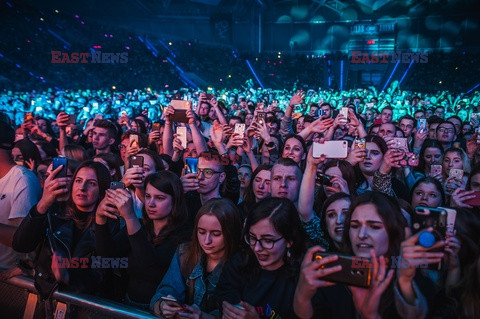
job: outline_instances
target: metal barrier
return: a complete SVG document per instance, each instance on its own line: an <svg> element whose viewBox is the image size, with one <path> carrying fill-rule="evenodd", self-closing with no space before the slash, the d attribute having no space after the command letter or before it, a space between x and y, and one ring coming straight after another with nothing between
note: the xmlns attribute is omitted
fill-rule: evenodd
<svg viewBox="0 0 480 319"><path fill-rule="evenodd" d="M90 295L75 294L57 291L52 295L56 305L55 314L55 318L59 319L68 318L90 318L94 319L101 318L136 318L149 319L158 318L150 313L102 298ZM43 306L43 302L40 301L32 279L21 276L11 278L6 281L0 281L0 317L12 319L20 318L27 319L40 319L45 318L45 312Z"/></svg>

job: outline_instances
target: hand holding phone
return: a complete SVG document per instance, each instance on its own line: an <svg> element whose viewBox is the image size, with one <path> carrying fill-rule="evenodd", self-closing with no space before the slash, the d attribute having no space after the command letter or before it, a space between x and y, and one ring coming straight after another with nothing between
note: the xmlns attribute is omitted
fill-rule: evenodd
<svg viewBox="0 0 480 319"><path fill-rule="evenodd" d="M54 159L53 157L52 167L52 171L56 170L61 165L63 165L62 169L57 173L56 178L65 177L67 177L67 170L68 162L67 158L59 157L55 157Z"/></svg>

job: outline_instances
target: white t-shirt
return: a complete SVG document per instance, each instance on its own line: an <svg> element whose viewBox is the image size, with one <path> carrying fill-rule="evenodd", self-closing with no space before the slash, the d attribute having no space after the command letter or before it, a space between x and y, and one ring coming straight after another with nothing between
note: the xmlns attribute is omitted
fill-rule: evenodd
<svg viewBox="0 0 480 319"><path fill-rule="evenodd" d="M41 196L41 187L37 178L33 172L22 166L17 165L12 168L9 171L4 177L0 178L0 223L7 225L15 225L11 220L18 218L23 218L28 214L31 207L37 203ZM10 268L14 266L17 259L21 258L24 259L28 255L24 254L16 253L13 249L0 243L0 267L5 268Z"/></svg>

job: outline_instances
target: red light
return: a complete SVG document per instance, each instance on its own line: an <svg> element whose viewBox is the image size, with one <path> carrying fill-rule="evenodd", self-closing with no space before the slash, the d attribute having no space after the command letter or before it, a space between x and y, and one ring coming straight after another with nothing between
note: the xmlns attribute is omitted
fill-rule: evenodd
<svg viewBox="0 0 480 319"><path fill-rule="evenodd" d="M95 49L102 49L102 46L100 45L96 45L92 47Z"/></svg>
<svg viewBox="0 0 480 319"><path fill-rule="evenodd" d="M367 40L367 45L370 45L375 44L375 40Z"/></svg>

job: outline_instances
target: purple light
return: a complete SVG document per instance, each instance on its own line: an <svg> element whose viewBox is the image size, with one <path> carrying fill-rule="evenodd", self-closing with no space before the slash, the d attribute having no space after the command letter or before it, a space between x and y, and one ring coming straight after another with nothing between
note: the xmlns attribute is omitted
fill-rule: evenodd
<svg viewBox="0 0 480 319"><path fill-rule="evenodd" d="M163 87L168 88L170 86L167 84Z"/></svg>
<svg viewBox="0 0 480 319"><path fill-rule="evenodd" d="M81 21L81 24L84 25L86 23L83 21Z"/></svg>
<svg viewBox="0 0 480 319"><path fill-rule="evenodd" d="M220 78L219 81L222 82L224 80Z"/></svg>
<svg viewBox="0 0 480 319"><path fill-rule="evenodd" d="M113 34L110 34L110 38L113 38Z"/></svg>
<svg viewBox="0 0 480 319"><path fill-rule="evenodd" d="M128 46L124 47L128 50L130 50L130 47Z"/></svg>
<svg viewBox="0 0 480 319"><path fill-rule="evenodd" d="M191 44L192 43L188 42L188 46L191 46Z"/></svg>
<svg viewBox="0 0 480 319"><path fill-rule="evenodd" d="M103 36L107 38L109 36L107 34L103 34L105 35Z"/></svg>
<svg viewBox="0 0 480 319"><path fill-rule="evenodd" d="M79 15L75 15L75 18L78 19L79 17Z"/></svg>
<svg viewBox="0 0 480 319"><path fill-rule="evenodd" d="M40 79L43 80L44 80L44 77L40 76Z"/></svg>

